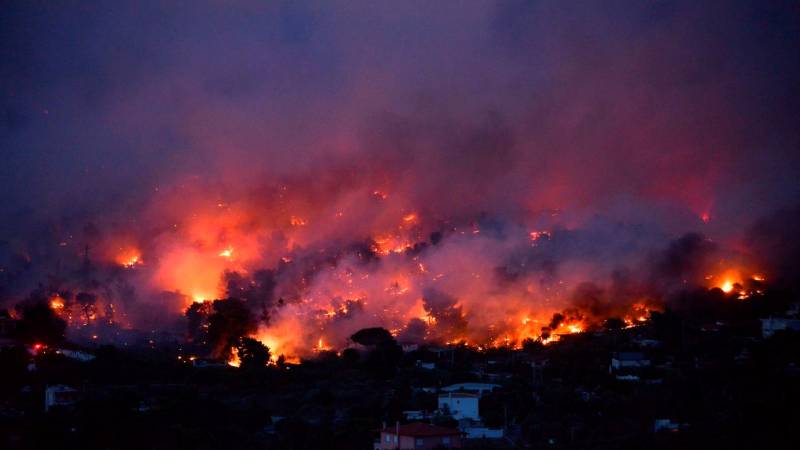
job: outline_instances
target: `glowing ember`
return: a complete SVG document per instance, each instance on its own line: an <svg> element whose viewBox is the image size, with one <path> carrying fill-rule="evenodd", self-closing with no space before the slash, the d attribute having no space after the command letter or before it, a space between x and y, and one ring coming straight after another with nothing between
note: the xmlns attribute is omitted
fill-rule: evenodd
<svg viewBox="0 0 800 450"><path fill-rule="evenodd" d="M125 250L116 257L116 262L123 267L129 269L141 264L142 264L141 256L137 250L133 249Z"/></svg>
<svg viewBox="0 0 800 450"><path fill-rule="evenodd" d="M228 247L219 253L218 256L230 259L232 257L234 250L232 247Z"/></svg>
<svg viewBox="0 0 800 450"><path fill-rule="evenodd" d="M65 306L64 300L60 296L56 295L50 298L50 308L57 311L63 310Z"/></svg>
<svg viewBox="0 0 800 450"><path fill-rule="evenodd" d="M416 213L411 213L406 215L401 219L405 222L413 222L417 220L417 216Z"/></svg>
<svg viewBox="0 0 800 450"><path fill-rule="evenodd" d="M535 242L543 238L547 239L551 239L551 235L549 231L531 231L529 234L531 241Z"/></svg>
<svg viewBox="0 0 800 450"><path fill-rule="evenodd" d="M236 347L231 347L231 354L227 362L228 365L234 367L240 367L241 363L238 350Z"/></svg>
<svg viewBox="0 0 800 450"><path fill-rule="evenodd" d="M734 282L730 280L726 280L719 286L722 291L726 293L730 293L733 290L734 286Z"/></svg>

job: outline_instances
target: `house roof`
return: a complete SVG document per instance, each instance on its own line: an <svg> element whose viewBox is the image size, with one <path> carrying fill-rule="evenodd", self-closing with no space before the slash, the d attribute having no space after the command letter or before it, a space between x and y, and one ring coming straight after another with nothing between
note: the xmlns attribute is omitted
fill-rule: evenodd
<svg viewBox="0 0 800 450"><path fill-rule="evenodd" d="M459 392L456 392L452 393L443 393L439 394L439 398L476 398L480 397L476 394Z"/></svg>
<svg viewBox="0 0 800 450"><path fill-rule="evenodd" d="M400 436L420 437L433 436L448 436L459 435L462 433L458 429L454 429L436 426L424 423L417 422L401 425L396 429L390 426L381 431L393 434L397 431Z"/></svg>
<svg viewBox="0 0 800 450"><path fill-rule="evenodd" d="M497 384L485 383L474 383L468 382L466 383L461 383L455 384L445 387L440 390L445 391L471 390L486 390L490 391L495 388L499 388L501 386Z"/></svg>

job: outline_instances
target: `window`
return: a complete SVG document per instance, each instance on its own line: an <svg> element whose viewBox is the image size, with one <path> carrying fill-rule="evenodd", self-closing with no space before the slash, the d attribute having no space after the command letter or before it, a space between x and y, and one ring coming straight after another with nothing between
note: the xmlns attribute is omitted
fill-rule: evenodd
<svg viewBox="0 0 800 450"><path fill-rule="evenodd" d="M388 434L386 434L385 437L385 441L388 443L392 442L391 441L391 436Z"/></svg>

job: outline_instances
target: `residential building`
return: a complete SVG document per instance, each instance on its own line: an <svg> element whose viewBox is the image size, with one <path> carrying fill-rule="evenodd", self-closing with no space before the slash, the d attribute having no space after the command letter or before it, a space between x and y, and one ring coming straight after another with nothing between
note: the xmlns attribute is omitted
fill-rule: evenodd
<svg viewBox="0 0 800 450"><path fill-rule="evenodd" d="M793 331L800 331L800 319L782 318L768 318L766 319L761 319L762 327L762 336L765 338L772 337L776 332L788 330Z"/></svg>
<svg viewBox="0 0 800 450"><path fill-rule="evenodd" d="M462 432L458 430L421 423L411 423L409 424L397 424L393 427L383 427L380 431L380 439L374 445L374 450L430 450L438 448L455 449L462 447Z"/></svg>
<svg viewBox="0 0 800 450"><path fill-rule="evenodd" d="M641 352L619 352L613 354L611 360L609 368L609 374L624 369L636 369L650 366L651 361L645 357L645 355Z"/></svg>
<svg viewBox="0 0 800 450"><path fill-rule="evenodd" d="M79 400L80 394L77 389L64 385L55 385L51 386L47 386L45 390L45 413L56 407L65 407L73 405Z"/></svg>
<svg viewBox="0 0 800 450"><path fill-rule="evenodd" d="M501 386L497 384L485 383L468 382L466 383L459 383L448 386L441 389L441 391L446 392L459 392L461 391L466 392L475 393L479 396L482 396L484 392L491 392L495 389Z"/></svg>
<svg viewBox="0 0 800 450"><path fill-rule="evenodd" d="M479 396L475 394L459 392L451 392L438 395L438 408L440 412L448 414L457 420L468 419L480 421L479 410Z"/></svg>

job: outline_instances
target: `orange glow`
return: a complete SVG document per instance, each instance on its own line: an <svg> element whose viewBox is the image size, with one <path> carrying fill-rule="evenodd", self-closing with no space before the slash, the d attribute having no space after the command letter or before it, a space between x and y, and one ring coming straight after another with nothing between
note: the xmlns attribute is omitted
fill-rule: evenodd
<svg viewBox="0 0 800 450"><path fill-rule="evenodd" d="M391 253L401 253L411 248L412 244L409 242L404 240L398 236L386 235L378 236L373 239L374 243L372 250L376 253L384 255L387 255Z"/></svg>
<svg viewBox="0 0 800 450"><path fill-rule="evenodd" d="M724 280L720 286L719 286L722 291L726 293L730 293L733 290L734 286L734 282L730 280Z"/></svg>
<svg viewBox="0 0 800 450"><path fill-rule="evenodd" d="M132 268L138 265L142 264L141 257L137 249L128 249L122 251L115 259L116 263L128 269Z"/></svg>
<svg viewBox="0 0 800 450"><path fill-rule="evenodd" d="M299 217L295 216L291 216L290 219L290 223L291 225L296 227L303 226L307 225L307 221Z"/></svg>
<svg viewBox="0 0 800 450"><path fill-rule="evenodd" d="M54 295L50 300L50 308L56 311L59 311L64 309L65 305L63 298L57 295Z"/></svg>
<svg viewBox="0 0 800 450"><path fill-rule="evenodd" d="M226 363L230 366L235 367L240 367L241 363L238 350L236 347L231 347L231 355Z"/></svg>
<svg viewBox="0 0 800 450"><path fill-rule="evenodd" d="M402 218L403 221L407 223L416 221L417 219L417 214L415 213L411 213L406 215Z"/></svg>
<svg viewBox="0 0 800 450"><path fill-rule="evenodd" d="M552 238L551 237L551 233L548 231L531 231L529 234L531 241L535 243L537 241L543 238L548 239Z"/></svg>

